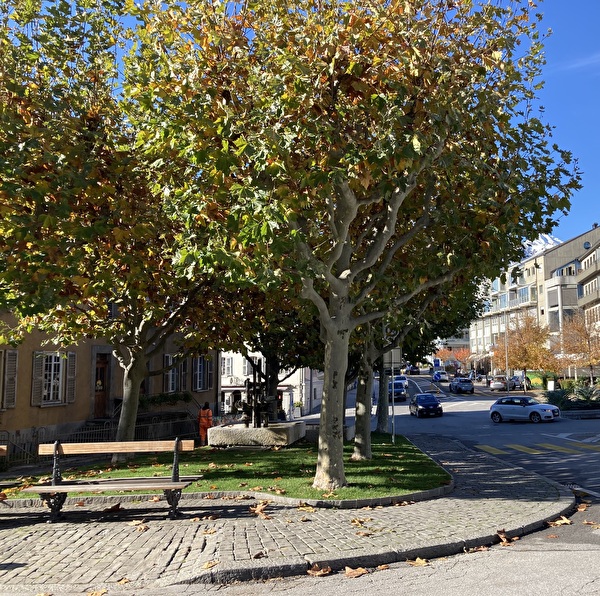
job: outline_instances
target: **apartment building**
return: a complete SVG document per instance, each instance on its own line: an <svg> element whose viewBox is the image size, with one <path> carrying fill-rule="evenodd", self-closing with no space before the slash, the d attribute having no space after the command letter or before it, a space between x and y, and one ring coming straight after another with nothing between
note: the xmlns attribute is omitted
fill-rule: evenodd
<svg viewBox="0 0 600 596"><path fill-rule="evenodd" d="M301 412L305 414L314 412L321 403L323 388L323 372L303 367L289 373L283 370L278 388L279 398L287 420L292 419ZM265 371L265 358L259 353L250 353L247 359L242 353L230 352L223 352L221 356L221 373L220 382L221 388L220 409L224 414L231 413L234 409L234 402L240 399L244 400L248 383L261 378L254 375L255 368ZM302 404L300 407L294 404Z"/></svg>
<svg viewBox="0 0 600 596"><path fill-rule="evenodd" d="M504 281L500 276L492 281L488 290L487 306L482 316L471 324L469 331L471 359L474 368L489 373L505 368L501 354L494 363L494 346L512 320L524 314L532 315L541 326L548 326L553 342L559 343L564 320L577 309L583 307L590 316L600 317L600 295L598 291L598 255L600 251L600 227L595 223L591 229L568 241L562 242L550 238L534 247L522 261L508 267Z"/></svg>

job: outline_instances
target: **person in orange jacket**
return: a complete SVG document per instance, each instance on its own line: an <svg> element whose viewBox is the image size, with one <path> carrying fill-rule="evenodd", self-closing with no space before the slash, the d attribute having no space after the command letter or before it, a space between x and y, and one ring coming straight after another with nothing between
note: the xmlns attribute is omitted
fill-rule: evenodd
<svg viewBox="0 0 600 596"><path fill-rule="evenodd" d="M199 412L198 417L199 428L200 442L201 445L207 445L207 434L208 428L212 427L213 421L213 414L208 402L207 401Z"/></svg>

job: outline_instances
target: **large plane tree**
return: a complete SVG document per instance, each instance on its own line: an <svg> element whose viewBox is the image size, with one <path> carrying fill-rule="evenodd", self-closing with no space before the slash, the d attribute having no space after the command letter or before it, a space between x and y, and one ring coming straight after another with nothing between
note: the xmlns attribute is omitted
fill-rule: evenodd
<svg viewBox="0 0 600 596"><path fill-rule="evenodd" d="M148 153L186 156L198 189L213 189L211 200L228 202L232 213L253 209L262 216L261 231L273 254L283 255L271 272L299 276L304 296L317 307L325 348L325 375L315 487L330 491L346 484L343 457L343 395L350 337L357 327L381 319L388 310L382 302L368 300L377 287L386 287L391 300L424 292L460 276L464 270L492 277L510 261L520 260L522 241L552 230L556 211L568 211L570 195L578 185L578 173L569 153L551 144L551 129L535 112L535 95L543 59L533 2L477 2L470 0L375 0L365 3L313 0L248 0L242 3L192 1L182 4L143 5L139 12L145 37L137 57L138 78L130 83L142 112L162 113L160 131L152 133L154 116L147 119L148 131L143 140ZM197 193L180 194L180 206L192 217L199 204ZM197 250L192 237L188 254Z"/></svg>

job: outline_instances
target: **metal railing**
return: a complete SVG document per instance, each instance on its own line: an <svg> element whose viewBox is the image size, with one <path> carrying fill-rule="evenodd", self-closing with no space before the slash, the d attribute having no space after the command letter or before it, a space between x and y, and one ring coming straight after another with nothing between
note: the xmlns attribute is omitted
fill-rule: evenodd
<svg viewBox="0 0 600 596"><path fill-rule="evenodd" d="M0 467L35 463L41 459L37 452L40 443L49 443L58 440L62 442L99 442L115 440L118 423L118 420L108 420L95 423L91 421L75 431L64 433L56 433L44 427L36 428L27 439L19 440L6 431L0 431L0 443L8 446L8 454L5 463L0 462ZM154 416L136 425L135 430L134 440L154 440L176 438L196 438L198 434L197 421L190 416L167 418L163 415Z"/></svg>

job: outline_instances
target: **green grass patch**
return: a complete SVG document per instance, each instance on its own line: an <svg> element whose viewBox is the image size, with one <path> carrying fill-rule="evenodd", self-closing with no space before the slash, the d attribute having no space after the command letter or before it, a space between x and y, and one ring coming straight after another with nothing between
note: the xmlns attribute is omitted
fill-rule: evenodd
<svg viewBox="0 0 600 596"><path fill-rule="evenodd" d="M256 491L301 499L359 499L398 496L439 487L451 481L450 475L403 437L397 436L392 444L390 435L373 433L372 438L372 460L352 461L353 443L345 444L344 465L348 486L327 495L311 487L316 469L317 449L313 444L303 443L281 449L216 449L205 447L180 455L180 475L201 476L183 492L240 491ZM145 477L154 476L171 476L172 454L163 453L152 456L140 456L118 466L103 463L69 469L68 459L63 459L62 472L64 479ZM15 489L4 490L9 498L32 497ZM34 484L47 476L27 478L27 485Z"/></svg>

